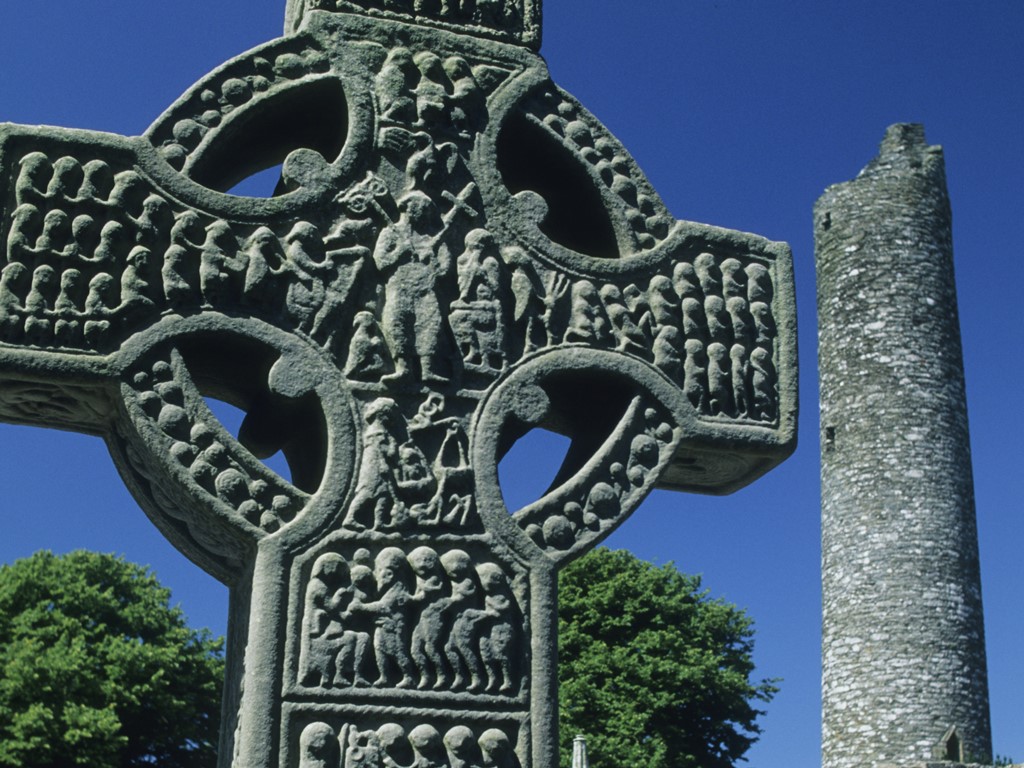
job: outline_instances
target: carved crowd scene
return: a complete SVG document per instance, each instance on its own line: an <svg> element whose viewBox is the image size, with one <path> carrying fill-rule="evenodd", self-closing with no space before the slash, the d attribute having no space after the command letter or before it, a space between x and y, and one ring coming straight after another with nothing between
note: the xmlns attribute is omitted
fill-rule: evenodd
<svg viewBox="0 0 1024 768"><path fill-rule="evenodd" d="M298 683L305 688L332 689L355 687L392 688L443 692L513 696L523 688L520 663L524 615L506 570L488 558L474 557L459 547L405 546L381 546L375 554L368 548L358 548L348 557L333 551L320 555L313 565L306 591Z"/></svg>
<svg viewBox="0 0 1024 768"><path fill-rule="evenodd" d="M140 367L132 376L131 387L142 418L148 421L175 465L180 466L201 493L226 505L242 520L267 533L272 533L294 520L308 500L307 496L250 456L215 419L189 380L179 358L159 359ZM191 519L189 511L169 501L166 506L168 514L187 521Z"/></svg>
<svg viewBox="0 0 1024 768"><path fill-rule="evenodd" d="M307 0L304 5L307 10L331 11L364 14L386 18L439 24L446 27L457 29L464 26L471 26L475 32L502 38L519 39L530 44L539 33L538 23L539 3L535 0Z"/></svg>
<svg viewBox="0 0 1024 768"><path fill-rule="evenodd" d="M320 721L305 725L300 735L298 768L397 768L401 766L412 766L416 768L520 768L521 764L515 751L515 744L504 729L478 726L474 728L462 725L436 727L429 723L404 725L389 721L374 729L361 730L356 726L344 724L337 728Z"/></svg>
<svg viewBox="0 0 1024 768"><path fill-rule="evenodd" d="M699 254L639 283L579 279L531 259L519 245L500 246L488 226L478 190L459 147L475 112L468 110L465 124L442 122L456 132L439 138L416 128L421 111L452 109L418 95L415 101L399 92L382 106L381 142L405 168L405 187L395 193L373 172L338 195L333 218L320 223L301 220L280 229L234 223L189 210L157 191L137 170L114 171L107 162L30 152L21 158L0 283L0 340L21 345L106 352L127 333L166 314L242 308L302 333L324 347L353 382L427 381L482 388L510 365L534 351L570 343L613 349L647 359L682 386L699 414L773 422L777 415L771 268L758 258ZM393 50L382 73L414 58ZM425 69L443 72L439 58L430 56Z"/></svg>
<svg viewBox="0 0 1024 768"><path fill-rule="evenodd" d="M549 553L558 554L569 551L607 531L619 522L622 510L631 508L646 492L650 477L664 466L668 460L675 437L673 428L652 402L643 407L644 397L636 397L618 427L612 450L602 453L588 475L587 486L569 484L514 513L513 518L537 546Z"/></svg>

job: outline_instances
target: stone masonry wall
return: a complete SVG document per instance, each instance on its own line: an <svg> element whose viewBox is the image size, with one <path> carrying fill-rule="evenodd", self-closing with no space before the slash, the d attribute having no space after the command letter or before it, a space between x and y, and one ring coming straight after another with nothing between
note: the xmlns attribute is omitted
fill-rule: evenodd
<svg viewBox="0 0 1024 768"><path fill-rule="evenodd" d="M947 758L940 743L955 728L963 762L984 761L992 756L978 553L961 347L952 257L951 220L941 148L927 146L921 125L894 125L888 130L878 155L854 181L829 188L815 206L821 399L823 568L823 768L870 768Z"/></svg>

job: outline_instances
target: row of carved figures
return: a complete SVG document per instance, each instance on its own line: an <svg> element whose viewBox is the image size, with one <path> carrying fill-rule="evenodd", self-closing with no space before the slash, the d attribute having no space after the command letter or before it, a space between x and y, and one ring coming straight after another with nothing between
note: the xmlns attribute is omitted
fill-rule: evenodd
<svg viewBox="0 0 1024 768"><path fill-rule="evenodd" d="M423 723L407 729L398 723L385 723L375 729L360 730L353 725L344 725L337 731L326 723L317 721L305 726L299 738L299 768L522 768L507 733L498 728L472 729L464 725L450 727L443 735L431 724Z"/></svg>
<svg viewBox="0 0 1024 768"><path fill-rule="evenodd" d="M610 283L599 290L587 279L570 285L563 275L552 273L543 283L520 265L512 275L511 287L517 298L516 316L523 318L524 347L577 341L653 357L654 364L682 383L695 408L705 414L743 416L770 422L775 416L773 349L775 330L770 309L770 284L763 266L754 262L741 271L738 260L728 259L719 268L707 253L696 260L700 272L687 262L676 265L676 282L656 275L644 293L632 284L622 291ZM203 230L197 215L187 212L178 217L161 270L164 299L173 306L251 301L265 307L276 296L298 328L331 344L366 248L349 248L340 263L324 252L322 235L312 225L299 221L286 238L288 254L281 256L277 238L268 228L257 229L239 254L229 226L217 220L207 228L201 245L188 237ZM30 279L27 266L14 261L0 271L0 338L37 345L101 346L116 316L154 308L149 250L136 245L126 260L118 286L110 273L98 272L87 283L81 269L67 268L60 275L46 263L35 268ZM414 370L410 358L419 358L419 374L445 376L438 369L441 311L434 294L438 277L430 261L407 261L391 267L391 280L385 283L384 336L373 312L356 313L345 371L355 379L401 378ZM449 324L466 365L499 371L507 361L501 254L487 230L471 230L457 264L459 296L449 307ZM571 310L559 335L555 316L567 297ZM398 230L382 244L400 253L404 243ZM411 278L429 289L411 297L403 290ZM190 281L185 268L198 249L198 272ZM288 287L282 292L272 285L284 276ZM726 296L704 294L720 284ZM753 278L746 287L735 277L740 274Z"/></svg>
<svg viewBox="0 0 1024 768"><path fill-rule="evenodd" d="M377 101L379 120L385 128L381 141L386 145L390 143L386 127L390 125L431 132L451 132L468 139L482 127L487 115L486 96L478 83L468 62L461 56L451 56L444 59L431 51L425 50L415 53L404 47L396 47L391 50L375 78L374 91Z"/></svg>
<svg viewBox="0 0 1024 768"><path fill-rule="evenodd" d="M458 23L474 23L489 27L502 28L509 24L521 23L522 14L518 0L308 0L309 7L316 9L335 10L380 10L423 18L437 19Z"/></svg>
<svg viewBox="0 0 1024 768"><path fill-rule="evenodd" d="M466 551L452 548L440 555L432 547L420 546L407 553L398 547L383 547L374 558L368 549L357 550L350 560L335 552L324 554L315 561L305 594L305 612L299 682L306 687L323 689L360 686L513 695L521 688L514 657L521 645L522 615L504 570L492 562L475 563Z"/></svg>
<svg viewBox="0 0 1024 768"><path fill-rule="evenodd" d="M605 456L582 487L574 487L569 494L554 492L536 503L514 513L514 519L538 547L552 553L567 551L580 541L601 532L617 522L642 490L652 471L661 463L663 451L672 442L673 430L654 408L645 408L642 422L629 413L624 417L625 425L620 425L622 436L615 452ZM630 407L639 416L638 401Z"/></svg>
<svg viewBox="0 0 1024 768"><path fill-rule="evenodd" d="M268 49L264 48L261 55L237 62L220 71L217 80L207 80L203 89L191 97L187 103L176 108L171 119L164 118L153 138L161 155L176 169L181 170L191 154L200 144L209 132L217 128L231 112L242 107L253 99L272 91L276 86L285 85L312 73L324 73L330 69L330 61L322 51L311 47L296 50L292 41Z"/></svg>
<svg viewBox="0 0 1024 768"><path fill-rule="evenodd" d="M527 105L530 114L562 143L564 147L581 159L585 166L590 166L602 184L626 206L625 218L628 223L632 249L647 250L653 248L667 237L672 223L672 217L656 203L652 192L644 191L644 182L638 182L639 170L620 145L595 121L582 114L579 107L554 86L538 92Z"/></svg>
<svg viewBox="0 0 1024 768"><path fill-rule="evenodd" d="M175 377L172 365L164 360L158 360L147 370L139 370L132 379L139 403L143 411L172 442L168 454L186 469L191 479L208 494L226 504L251 524L271 533L294 519L301 501L279 484L272 484L267 477L255 476L239 461L234 458L212 427L192 417L187 411L183 389Z"/></svg>

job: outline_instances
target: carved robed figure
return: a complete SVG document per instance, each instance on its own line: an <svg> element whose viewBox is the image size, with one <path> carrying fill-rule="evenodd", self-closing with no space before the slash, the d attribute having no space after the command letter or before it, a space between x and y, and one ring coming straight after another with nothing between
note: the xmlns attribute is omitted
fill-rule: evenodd
<svg viewBox="0 0 1024 768"><path fill-rule="evenodd" d="M655 486L704 493L726 493L753 481L794 448L796 405L795 333L789 249L758 237L674 220L621 144L573 98L553 84L538 54L540 0L291 0L284 36L229 61L188 91L140 137L0 124L0 419L100 434L141 507L176 548L232 589L220 762L226 768L556 766L556 569L609 535ZM536 426L568 434L572 446L550 490L522 510L505 508L496 465L514 442ZM283 162L281 180L273 198L244 198L224 192L255 171ZM208 396L232 403L248 413L236 437L206 407ZM260 462L280 450L289 459L289 480Z"/></svg>

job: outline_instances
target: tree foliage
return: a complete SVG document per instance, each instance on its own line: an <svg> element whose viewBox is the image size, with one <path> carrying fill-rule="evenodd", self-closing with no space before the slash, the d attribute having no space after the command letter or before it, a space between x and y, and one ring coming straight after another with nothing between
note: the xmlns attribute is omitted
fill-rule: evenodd
<svg viewBox="0 0 1024 768"><path fill-rule="evenodd" d="M670 564L658 568L625 552L600 548L568 566L561 574L559 585L559 702L562 764L569 765L573 735L586 735L591 768L728 768L741 759L760 733L754 702L768 702L777 690L772 681L751 682L753 631L751 618L735 606L708 596L698 577L683 575Z"/></svg>
<svg viewBox="0 0 1024 768"><path fill-rule="evenodd" d="M222 641L213 639L207 630L190 630L181 609L169 605L170 591L162 587L149 570L114 556L81 551L60 556L44 551L0 569L0 765L21 768L83 765L92 768L121 768L158 765L162 768L214 766L223 673Z"/></svg>

